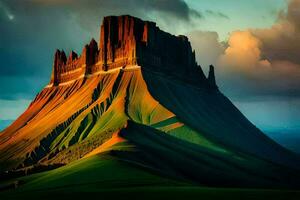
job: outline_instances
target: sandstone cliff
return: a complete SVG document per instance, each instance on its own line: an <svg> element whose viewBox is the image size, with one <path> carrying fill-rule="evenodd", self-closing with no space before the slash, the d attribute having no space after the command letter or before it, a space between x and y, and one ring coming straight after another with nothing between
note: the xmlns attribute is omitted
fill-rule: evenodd
<svg viewBox="0 0 300 200"><path fill-rule="evenodd" d="M100 34L100 41L99 48L96 41L92 38L91 43L85 46L79 58L76 53L72 51L67 59L64 51L57 50L55 54L51 84L55 85L91 75L101 71L105 71L117 68L133 65L141 66L145 69L175 77L179 79L206 87L208 83L203 73L201 68L197 63L195 59L195 52L192 50L190 42L186 36L175 36L159 29L154 22L145 21L131 16L126 15L124 16L113 16L105 17L102 24Z"/></svg>

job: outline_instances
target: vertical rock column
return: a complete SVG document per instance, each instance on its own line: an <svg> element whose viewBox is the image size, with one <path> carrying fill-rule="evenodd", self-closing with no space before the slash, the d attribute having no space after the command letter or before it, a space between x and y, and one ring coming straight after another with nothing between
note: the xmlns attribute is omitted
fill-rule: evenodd
<svg viewBox="0 0 300 200"><path fill-rule="evenodd" d="M144 22L142 20L126 15L117 17L116 16L104 17L103 23L101 27L100 42L100 53L99 58L103 63L105 70L123 66L129 64L136 64L136 56L137 43L143 38Z"/></svg>
<svg viewBox="0 0 300 200"><path fill-rule="evenodd" d="M208 77L208 83L210 88L212 89L216 89L218 88L216 83L214 70L214 66L212 65L210 65Z"/></svg>
<svg viewBox="0 0 300 200"><path fill-rule="evenodd" d="M66 55L64 51L56 50L54 58L53 69L52 73L51 78L50 84L54 84L52 85L57 86L59 84L60 80L60 74L62 73L62 69L64 65L65 65L67 60Z"/></svg>

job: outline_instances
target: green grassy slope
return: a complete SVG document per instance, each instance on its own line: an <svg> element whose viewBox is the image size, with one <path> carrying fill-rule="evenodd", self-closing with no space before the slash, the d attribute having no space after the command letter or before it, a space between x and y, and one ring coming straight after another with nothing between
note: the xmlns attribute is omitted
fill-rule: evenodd
<svg viewBox="0 0 300 200"><path fill-rule="evenodd" d="M128 160L132 160L133 163L141 163L145 166L149 166L149 169L154 169L158 172L171 177L192 180L196 183L211 186L226 186L230 187L234 186L245 187L297 187L297 183L299 178L299 171L280 165L275 164L267 161L258 159L247 154L228 151L223 149L215 145L199 145L182 140L147 126L141 125L129 121L127 128L122 130L120 134L132 144L136 147L137 151L133 152L119 151L114 152L116 156Z"/></svg>
<svg viewBox="0 0 300 200"><path fill-rule="evenodd" d="M48 199L49 195L57 194L59 199L61 193L72 195L73 193L88 192L97 192L108 189L109 190L116 188L126 188L159 186L171 186L188 185L154 175L148 172L138 168L132 167L125 162L120 161L108 154L101 154L74 162L68 165L51 171L17 179L23 183L17 190L0 193L0 196L6 197L25 198L23 197L32 198L44 198Z"/></svg>
<svg viewBox="0 0 300 200"><path fill-rule="evenodd" d="M111 174L110 167L104 167L109 163L126 163L135 168L146 170L145 173L151 172L157 176L166 177L175 180L189 182L198 185L236 187L251 187L286 188L296 186L299 178L297 172L283 166L277 165L243 154L225 150L210 143L202 145L192 143L179 139L184 132L173 130L177 135L176 137L147 126L139 124L129 121L127 127L120 132L120 136L126 139L126 142L115 145L113 149L108 152L108 155L97 157L93 157L91 164L88 159L79 160L64 167L51 171L43 178L34 177L34 180L29 185L36 183L36 187L48 187L52 185L55 187L71 184L76 180L76 175L83 177L76 181L87 181L87 182L105 179L105 174ZM90 172L89 167L93 167L100 175L91 176L85 172L86 168ZM124 175L128 175L121 169L115 174ZM199 142L208 142L202 138Z"/></svg>
<svg viewBox="0 0 300 200"><path fill-rule="evenodd" d="M270 199L296 199L300 197L300 193L292 190L240 189L232 187L231 183L238 183L241 187L255 181L257 187L264 185L278 185L280 181L268 176L273 173L255 168L262 167L270 167L270 171L275 172L274 165L242 156L236 157L234 154L200 148L194 144L190 144L149 127L130 122L127 128L121 131L121 135L128 140L114 146L110 151L73 162L66 166L50 171L19 178L20 184L18 189L0 193L0 198L19 199L78 199L91 197L106 198L139 199L157 199L170 198L174 199L191 198L212 199ZM201 185L212 185L223 182L227 188L201 187ZM251 172L251 168L255 169L255 173L265 173L264 179ZM234 163L239 163L238 167Z"/></svg>

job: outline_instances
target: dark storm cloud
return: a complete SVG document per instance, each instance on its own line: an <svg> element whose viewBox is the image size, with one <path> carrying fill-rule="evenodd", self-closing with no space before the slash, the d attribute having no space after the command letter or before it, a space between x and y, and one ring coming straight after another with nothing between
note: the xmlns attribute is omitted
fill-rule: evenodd
<svg viewBox="0 0 300 200"><path fill-rule="evenodd" d="M152 11L165 12L177 17L187 20L192 16L198 17L202 17L200 13L194 9L190 8L186 2L182 0L128 0L124 1L116 0L58 0L24 0L22 1L26 7L26 5L32 6L36 5L37 6L62 7L62 6L79 9L80 8L87 8L91 11L96 10L127 10L128 8L132 8L131 12L132 11ZM4 3L12 5L18 3L20 6L20 1L16 0L2 0Z"/></svg>
<svg viewBox="0 0 300 200"><path fill-rule="evenodd" d="M28 1L19 1L11 0L9 1L1 1L0 14L0 25L1 29L0 46L0 58L1 62L0 67L0 99L6 99L31 98L49 81L51 70L53 54L56 48L62 48L73 47L77 49L87 40L86 32L82 30L78 26L72 19L66 17L65 10L61 9L51 9L37 5Z"/></svg>
<svg viewBox="0 0 300 200"><path fill-rule="evenodd" d="M184 23L188 22L194 18L198 19L202 17L201 13L191 8L182 0L128 0L124 1L116 0L88 0L90 1L83 0L65 0L61 1L53 0L28 0L33 3L40 6L56 7L63 8L84 28L88 30L95 32L95 24L99 24L99 23L103 16L112 15L119 15L128 14L136 16L144 19L153 20L152 15L158 15L162 16L161 19L166 21L170 18L178 20Z"/></svg>
<svg viewBox="0 0 300 200"><path fill-rule="evenodd" d="M34 3L38 5L51 6L64 6L74 11L78 11L78 14L85 14L89 15L93 14L99 15L99 11L106 13L117 12L127 12L124 14L133 13L147 15L147 12L158 12L165 13L182 20L190 20L191 17L195 17L200 18L202 17L201 13L189 7L185 1L181 0L129 0L125 1L115 0L88 0L90 1L82 0L64 0L60 1L56 0L27 0L30 2ZM86 17L82 15L81 17Z"/></svg>
<svg viewBox="0 0 300 200"><path fill-rule="evenodd" d="M287 11L281 11L278 18L278 22L272 27L268 29L260 29L252 30L252 32L255 36L261 40L262 46L263 56L271 60L283 60L292 62L296 64L300 64L300 19L300 0L291 0L288 6Z"/></svg>
<svg viewBox="0 0 300 200"><path fill-rule="evenodd" d="M179 18L186 19L184 20L188 20L192 17L202 18L200 17L202 17L201 13L193 9L189 8L187 4L184 1L180 0L133 0L133 2L135 2L145 9L146 11L147 9L165 12L173 15Z"/></svg>

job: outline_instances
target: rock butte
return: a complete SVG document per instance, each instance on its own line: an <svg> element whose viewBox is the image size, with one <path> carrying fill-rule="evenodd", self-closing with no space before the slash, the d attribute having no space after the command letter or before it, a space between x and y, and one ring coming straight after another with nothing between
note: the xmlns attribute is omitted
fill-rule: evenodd
<svg viewBox="0 0 300 200"><path fill-rule="evenodd" d="M99 48L97 42L93 39L84 47L80 57L72 50L68 58L64 51L56 50L55 55L51 80L49 86L54 86L91 75L101 71L108 71L113 69L122 68L133 65L141 66L145 69L174 76L187 82L200 83L204 86L213 83L212 87L216 87L215 80L207 81L200 66L197 63L195 59L195 52L192 50L190 42L186 36L175 36L159 29L154 22L145 21L131 16L126 15L124 16L113 16L105 17L102 24L100 34L100 41ZM208 79L214 78L214 76Z"/></svg>
<svg viewBox="0 0 300 200"><path fill-rule="evenodd" d="M58 189L62 183L75 188L74 182L94 183L104 178L97 173L110 175L111 171L105 171L102 164L107 162L108 157L119 164L114 173L123 172L120 180L129 180L137 176L136 168L162 176L197 183L202 186L227 187L257 187L261 186L278 187L299 187L300 161L299 156L285 149L266 136L242 115L236 107L219 91L215 80L214 67L210 66L208 78L204 76L200 66L195 62L195 55L186 36L175 36L160 30L153 22L144 21L127 15L105 17L101 29L99 46L94 39L84 47L80 56L71 50L69 57L63 51L57 50L54 57L53 70L50 84L39 93L24 113L11 125L0 133L0 178L22 173L27 174L28 169L38 170L41 165L49 166L66 164L67 166L51 171L42 178L35 181L39 190L40 180L46 180L41 185L46 188L50 185ZM85 176L85 170L90 166L88 158L101 163L94 166L90 177ZM129 166L133 173L124 178L123 170ZM120 179L109 179L117 188ZM79 161L84 167L77 168L77 162L72 161ZM153 186L153 180L151 179L148 185ZM124 181L120 181L123 187Z"/></svg>

